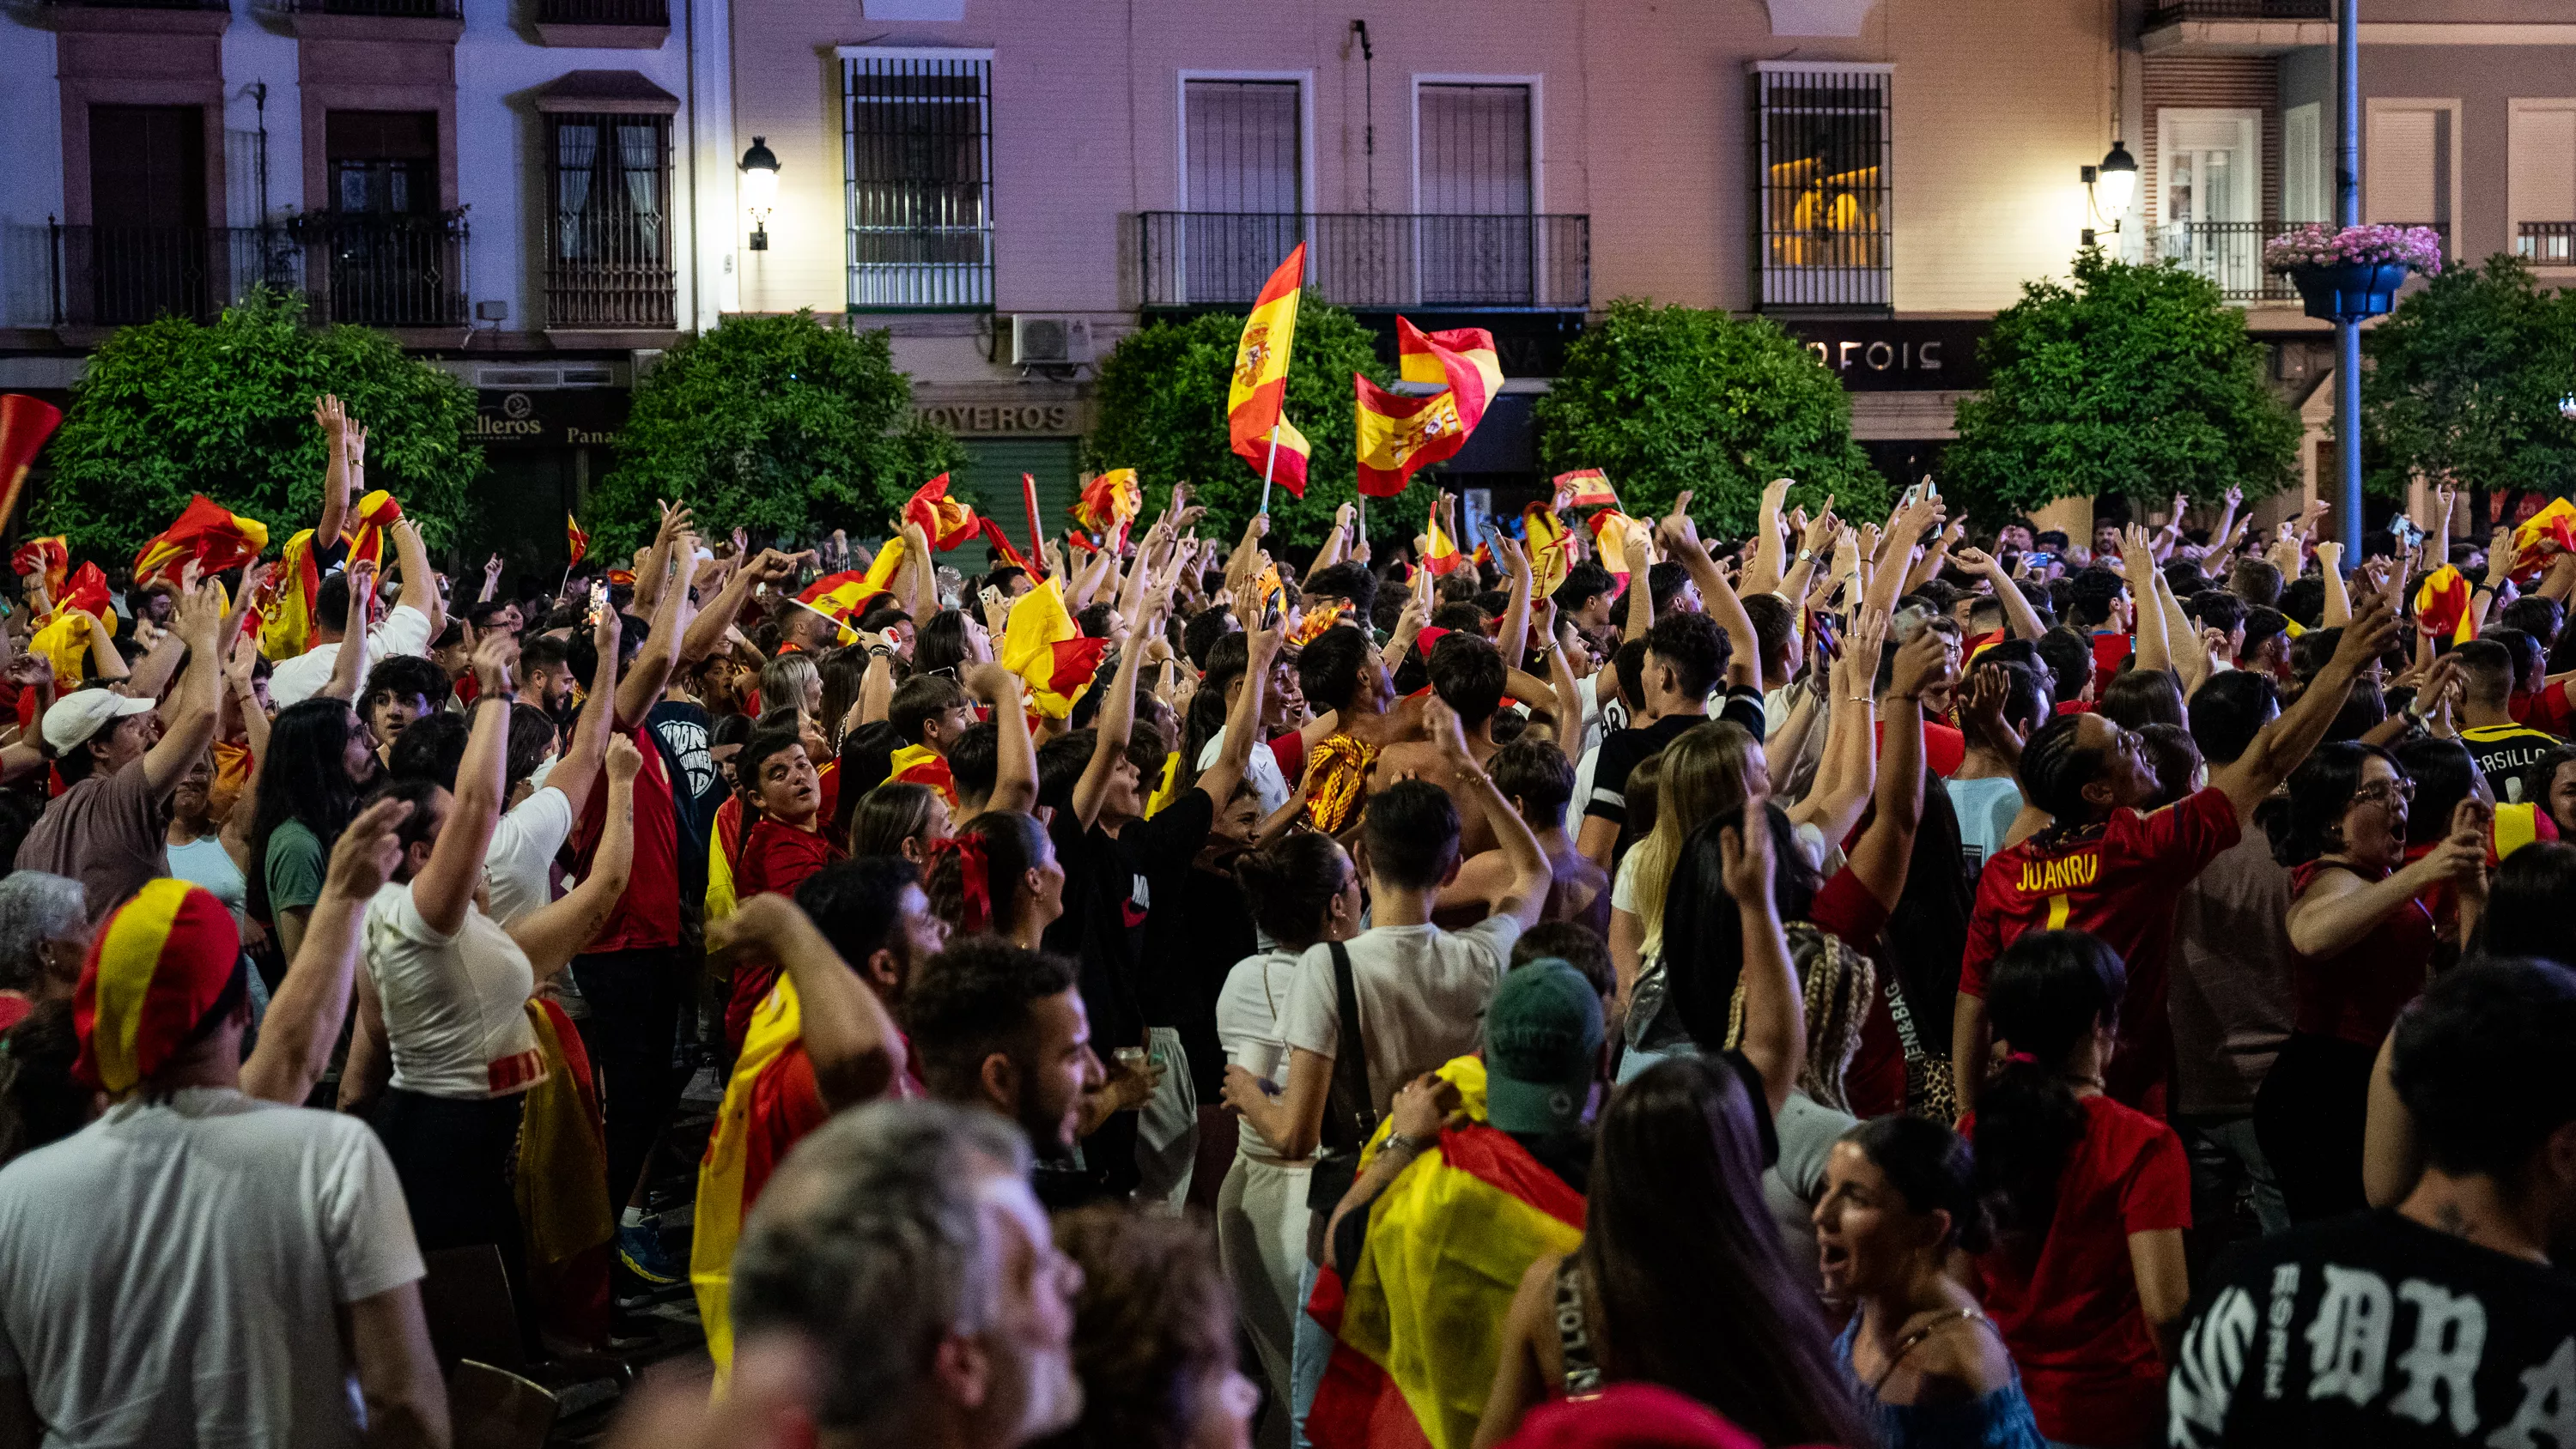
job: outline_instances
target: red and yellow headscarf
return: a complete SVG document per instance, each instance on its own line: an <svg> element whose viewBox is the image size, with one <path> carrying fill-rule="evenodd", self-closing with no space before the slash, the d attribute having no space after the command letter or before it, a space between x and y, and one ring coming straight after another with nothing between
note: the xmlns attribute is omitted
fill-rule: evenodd
<svg viewBox="0 0 2576 1449"><path fill-rule="evenodd" d="M240 953L239 934L231 913L210 891L183 881L163 877L147 883L136 896L111 914L92 941L73 997L74 1025L80 1048L72 1072L84 1085L113 1094L123 1093L147 1080L190 1039L231 982Z"/></svg>

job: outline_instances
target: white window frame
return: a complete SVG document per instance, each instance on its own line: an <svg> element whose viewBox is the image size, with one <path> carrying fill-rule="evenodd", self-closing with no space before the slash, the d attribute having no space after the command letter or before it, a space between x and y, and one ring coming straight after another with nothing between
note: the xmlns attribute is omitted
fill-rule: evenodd
<svg viewBox="0 0 2576 1449"><path fill-rule="evenodd" d="M2519 253L2520 227L2524 221L2562 221L2576 218L2526 216L2524 200L2512 186L2514 171L2512 152L2513 119L2523 114L2576 112L2576 96L2557 97L2518 97L2508 99L2508 219L2507 249ZM2537 269L2555 276L2569 270L2564 264L2554 266L2534 260Z"/></svg>
<svg viewBox="0 0 2576 1449"><path fill-rule="evenodd" d="M1488 74L1435 72L1410 75L1408 92L1411 145L1411 173L1409 211L1420 215L1422 206L1420 110L1421 92L1426 85L1523 86L1530 94L1530 161L1531 215L1545 215L1544 178L1546 170L1544 74Z"/></svg>
<svg viewBox="0 0 2576 1449"><path fill-rule="evenodd" d="M1311 70L1231 70L1181 69L1177 73L1174 95L1176 156L1174 183L1178 211L1186 213L1192 210L1188 189L1189 174L1187 112L1187 89L1192 81L1292 82L1298 86L1299 106L1300 213L1312 215L1316 210L1315 72Z"/></svg>
<svg viewBox="0 0 2576 1449"><path fill-rule="evenodd" d="M2361 187L2361 212L2365 220L2374 217L2376 209L2368 184L2368 139L2377 117L2386 112L2425 111L2446 111L2450 117L2448 167L2450 182L2448 193L2451 235L2446 246L2456 254L2463 243L2460 234L2463 224L2462 201L2463 124L2462 101L2457 98L2367 97L2365 101ZM2433 218L2398 218L2402 221L2429 222Z"/></svg>

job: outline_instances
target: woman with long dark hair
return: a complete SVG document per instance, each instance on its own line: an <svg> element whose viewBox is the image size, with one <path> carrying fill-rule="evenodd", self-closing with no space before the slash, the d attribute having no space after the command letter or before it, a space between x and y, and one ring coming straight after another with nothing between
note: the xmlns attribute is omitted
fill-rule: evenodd
<svg viewBox="0 0 2576 1449"><path fill-rule="evenodd" d="M261 761L251 839L251 869L247 870L247 913L274 929L284 959L296 956L313 904L320 898L330 846L357 811L359 801L382 769L371 740L355 709L345 700L318 695L287 707L272 724L268 753Z"/></svg>
<svg viewBox="0 0 2576 1449"><path fill-rule="evenodd" d="M2446 839L2410 864L2406 860L2413 784L2388 752L2353 741L2322 744L2288 777L2289 809L2272 821L2274 856L2291 870L2292 903L2288 917L2294 1028L2256 1095L2254 1125L2293 1222L2307 1222L2364 1208L2362 1176L2368 1082L2375 1057L2401 1009L2427 984L2440 930L2424 896L2447 884L2457 901L2454 928L2464 941L2476 931L2485 896L2486 815L2473 799L2456 804Z"/></svg>
<svg viewBox="0 0 2576 1449"><path fill-rule="evenodd" d="M1554 1384L1576 1392L1610 1382L1648 1381L1689 1395L1736 1422L1762 1443L1868 1444L1872 1436L1843 1386L1815 1299L1793 1271L1761 1193L1767 1102L1749 1090L1742 1073L1721 1061L1688 1057L1665 1060L1618 1088L1598 1127L1588 1180L1584 1237L1576 1253L1538 1260L1525 1277L1508 1321L1496 1382L1474 1441L1477 1449L1500 1443Z"/></svg>
<svg viewBox="0 0 2576 1449"><path fill-rule="evenodd" d="M1063 914L1064 875L1047 832L1031 815L1015 811L991 811L965 822L952 837L933 841L923 884L932 910L958 934L995 933L1027 949L1038 949L1045 929Z"/></svg>
<svg viewBox="0 0 2576 1449"><path fill-rule="evenodd" d="M2576 900L2576 842L2544 841L2526 845L2505 858L2493 877L2473 954L2484 959L2526 957L2567 963L2576 957L2576 935L2570 932L2569 908Z"/></svg>
<svg viewBox="0 0 2576 1449"><path fill-rule="evenodd" d="M2103 1067L2112 1053L2127 973L2117 952L2087 932L2042 930L2024 933L1994 963L1985 1000L1999 1057L1965 1126L1975 1148L1976 1183L1998 1220L1995 1244L1974 1260L1985 1285L1984 1304L2019 1364L2038 1427L2052 1443L2110 1449L2162 1441L2166 1368L2189 1296L2182 1231L2190 1226L2189 1170L2179 1138L2167 1123L2115 1102L2103 1093Z"/></svg>
<svg viewBox="0 0 2576 1449"><path fill-rule="evenodd" d="M1947 1268L1956 1252L1980 1253L1990 1246L1988 1217L1974 1180L1973 1156L1956 1133L1924 1118L1891 1114L1852 1128L1833 1148L1826 1170L1825 1193L1813 1216L1824 1289L1837 1300L1857 1307L1835 1348L1862 1410L1874 1419L1881 1449L2041 1449L2043 1442L2002 1334Z"/></svg>

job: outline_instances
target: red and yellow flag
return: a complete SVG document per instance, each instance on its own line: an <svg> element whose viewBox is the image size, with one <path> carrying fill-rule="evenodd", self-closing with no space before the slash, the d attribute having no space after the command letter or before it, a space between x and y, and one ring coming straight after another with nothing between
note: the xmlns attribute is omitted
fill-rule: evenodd
<svg viewBox="0 0 2576 1449"><path fill-rule="evenodd" d="M801 1015L792 982L783 977L754 1010L703 1158L695 1205L690 1277L701 1315L707 1349L720 1378L729 1372L733 1344L729 1314L730 1267L744 1222L768 1173L755 1168L754 1157L761 1155L752 1130L754 1100L770 1071L791 1048L801 1044Z"/></svg>
<svg viewBox="0 0 2576 1449"><path fill-rule="evenodd" d="M1297 626L1290 633L1286 642L1293 647L1301 647L1319 637L1340 621L1343 606L1339 601L1304 612Z"/></svg>
<svg viewBox="0 0 2576 1449"><path fill-rule="evenodd" d="M1507 1135L1485 1124L1444 1128L1436 1146L1407 1167L1371 1206L1359 1257L1340 1274L1324 1269L1306 1308L1336 1339L1305 1427L1316 1449L1363 1449L1376 1445L1422 1442L1434 1449L1468 1449L1491 1386L1511 1299L1532 1262L1579 1247L1584 1225L1584 1199Z"/></svg>
<svg viewBox="0 0 2576 1449"><path fill-rule="evenodd" d="M1567 496L1567 506L1618 508L1619 502L1604 471L1597 468L1586 468L1557 475L1552 481L1556 493Z"/></svg>
<svg viewBox="0 0 2576 1449"><path fill-rule="evenodd" d="M919 524L930 540L934 551L946 552L961 546L979 533L977 515L969 505L949 495L950 475L943 473L921 486L908 500L903 511L905 521Z"/></svg>
<svg viewBox="0 0 2576 1449"><path fill-rule="evenodd" d="M34 459L61 422L62 411L39 399L23 394L0 395L0 527L6 527Z"/></svg>
<svg viewBox="0 0 2576 1449"><path fill-rule="evenodd" d="M133 577L138 588L161 582L178 587L186 564L195 562L202 578L251 562L266 547L268 526L222 507L198 493L167 530L145 543L133 562Z"/></svg>
<svg viewBox="0 0 2576 1449"><path fill-rule="evenodd" d="M1548 598L1568 577L1573 561L1573 541L1561 518L1543 502L1533 502L1525 507L1523 515L1525 552L1533 573L1535 598Z"/></svg>
<svg viewBox="0 0 2576 1449"><path fill-rule="evenodd" d="M387 490L370 490L359 501L356 515L349 532L349 561L363 560L383 569L384 529L404 517L400 505Z"/></svg>
<svg viewBox="0 0 2576 1449"><path fill-rule="evenodd" d="M104 573L95 562L85 562L70 574L62 591L54 597L54 609L39 621L27 644L27 651L48 660L59 692L76 688L87 672L85 666L94 640L87 618L95 616L113 632L118 622Z"/></svg>
<svg viewBox="0 0 2576 1449"><path fill-rule="evenodd" d="M1141 511L1142 495L1137 470L1129 467L1106 471L1085 482L1069 512L1085 529L1098 536L1105 545L1116 547L1122 540L1115 535Z"/></svg>
<svg viewBox="0 0 2576 1449"><path fill-rule="evenodd" d="M282 550L279 565L266 575L256 596L248 603L260 615L260 648L262 655L275 663L302 654L308 647L321 578L313 547L314 531L306 528L291 537Z"/></svg>
<svg viewBox="0 0 2576 1449"><path fill-rule="evenodd" d="M1434 577L1443 577L1462 566L1463 560L1455 544L1440 526L1436 501L1428 525L1428 552L1423 565Z"/></svg>
<svg viewBox="0 0 2576 1449"><path fill-rule="evenodd" d="M1034 568L1016 547L996 520L987 516L978 519L977 526L982 535L1000 555L1003 561L1034 577L1042 573L1042 569Z"/></svg>
<svg viewBox="0 0 2576 1449"><path fill-rule="evenodd" d="M1245 322L1233 367L1227 404L1232 451L1246 458L1256 473L1262 471L1271 430L1280 423L1305 263L1305 246L1301 241L1265 282Z"/></svg>
<svg viewBox="0 0 2576 1449"><path fill-rule="evenodd" d="M1457 394L1459 411L1467 431L1472 432L1485 409L1501 389L1503 378L1494 339L1485 328L1462 328L1426 333L1400 315L1398 319L1399 369L1403 382L1446 386Z"/></svg>
<svg viewBox="0 0 2576 1449"><path fill-rule="evenodd" d="M100 927L89 947L73 996L73 1022L80 1048L72 1076L93 1090L119 1095L143 1083L190 1040L231 980L241 945L231 913L211 892L175 878L151 879Z"/></svg>
<svg viewBox="0 0 2576 1449"><path fill-rule="evenodd" d="M69 564L67 537L57 535L33 539L22 544L14 553L12 559L13 571L22 577L40 577L48 598L60 597Z"/></svg>
<svg viewBox="0 0 2576 1449"><path fill-rule="evenodd" d="M2477 637L2477 625L2470 586L2455 566L2446 565L2425 577L2414 598L2417 626L2424 634L2437 638L2447 636L2455 644L2467 642Z"/></svg>
<svg viewBox="0 0 2576 1449"><path fill-rule="evenodd" d="M578 566L587 555L590 541L588 533L579 527L572 513L567 511L566 538L568 553L567 569Z"/></svg>
<svg viewBox="0 0 2576 1449"><path fill-rule="evenodd" d="M1627 543L1643 526L1614 508L1606 508L1589 516L1585 523L1594 536L1596 554L1603 567L1610 572L1616 582L1612 597L1622 594L1631 580L1627 565Z"/></svg>
<svg viewBox="0 0 2576 1449"><path fill-rule="evenodd" d="M1084 637L1064 606L1061 580L1051 578L1012 603L999 662L1028 683L1031 709L1050 718L1065 719L1090 685L1110 642L1105 639Z"/></svg>
<svg viewBox="0 0 2576 1449"><path fill-rule="evenodd" d="M841 643L855 642L856 635L850 624L876 596L886 592L904 557L904 541L898 537L889 539L865 570L846 570L819 578L796 596L797 602L842 624Z"/></svg>
<svg viewBox="0 0 2576 1449"><path fill-rule="evenodd" d="M2548 559L2538 546L2544 540L2553 542L2561 552L2576 553L2576 505L2563 498L2553 500L2517 527L2514 534L2515 555L2508 566L2516 584L2526 583L2546 566ZM2497 568L2497 561L2489 560L2490 569Z"/></svg>
<svg viewBox="0 0 2576 1449"><path fill-rule="evenodd" d="M1370 497L1391 497L1401 492L1419 467L1453 456L1465 442L1468 430L1454 389L1422 397L1408 397L1386 392L1358 373L1353 375L1357 397L1356 434L1358 492Z"/></svg>
<svg viewBox="0 0 2576 1449"><path fill-rule="evenodd" d="M958 804L951 770L945 758L928 746L918 743L903 746L893 751L889 759L890 770L883 783L915 783L934 789L953 810Z"/></svg>
<svg viewBox="0 0 2576 1449"><path fill-rule="evenodd" d="M1311 446L1300 430L1283 415L1278 418L1275 461L1266 435L1260 445L1249 451L1238 449L1257 472L1267 470L1267 476L1294 496L1302 498L1308 477Z"/></svg>

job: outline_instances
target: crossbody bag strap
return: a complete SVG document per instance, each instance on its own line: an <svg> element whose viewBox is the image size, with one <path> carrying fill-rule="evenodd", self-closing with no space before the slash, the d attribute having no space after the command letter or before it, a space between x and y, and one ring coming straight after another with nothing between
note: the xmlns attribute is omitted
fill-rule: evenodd
<svg viewBox="0 0 2576 1449"><path fill-rule="evenodd" d="M1339 1019L1338 1040L1331 1093L1333 1113L1352 1133L1347 1147L1355 1149L1365 1144L1377 1125L1370 1094L1367 1053L1361 1022L1353 968L1346 946L1339 941L1328 943L1334 966Z"/></svg>
<svg viewBox="0 0 2576 1449"><path fill-rule="evenodd" d="M1895 976L1891 973L1884 986L1892 1021L1899 1037L1902 1056L1910 1063L1920 1064L1928 1058L1921 1044L1908 1004Z"/></svg>
<svg viewBox="0 0 2576 1449"><path fill-rule="evenodd" d="M1563 1364L1562 1385L1567 1398L1579 1400L1598 1396L1603 1390L1603 1374L1592 1344L1581 1279L1580 1253L1567 1255L1560 1263L1555 1277L1553 1306Z"/></svg>

